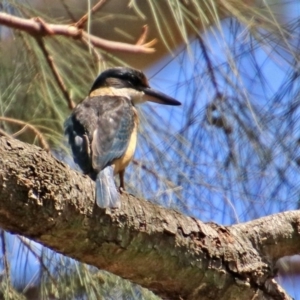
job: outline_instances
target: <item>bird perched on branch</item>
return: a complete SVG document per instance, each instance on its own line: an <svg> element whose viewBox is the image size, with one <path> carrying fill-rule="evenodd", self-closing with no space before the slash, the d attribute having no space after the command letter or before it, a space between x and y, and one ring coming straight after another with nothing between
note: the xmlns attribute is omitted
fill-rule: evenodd
<svg viewBox="0 0 300 300"><path fill-rule="evenodd" d="M120 196L116 188L114 181L114 175L119 174L120 180L120 193L124 188L124 173L125 169L132 159L135 151L137 139L137 129L139 121L137 111L134 106L137 104L149 101L167 105L180 105L181 103L174 99L162 93L151 88L144 74L140 71L134 69L122 67L117 67L106 70L98 76L93 84L88 97L76 106L72 113L65 123L65 133L68 137L69 143L72 149L74 160L80 167L84 173L89 175L92 179L96 181L96 201L98 206L104 208L108 207L115 208L121 207Z"/></svg>

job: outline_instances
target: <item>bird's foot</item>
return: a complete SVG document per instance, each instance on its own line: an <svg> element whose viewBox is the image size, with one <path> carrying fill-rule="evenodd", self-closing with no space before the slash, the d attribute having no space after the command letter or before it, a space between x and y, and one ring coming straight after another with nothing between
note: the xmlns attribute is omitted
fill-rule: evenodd
<svg viewBox="0 0 300 300"><path fill-rule="evenodd" d="M120 194L127 194L125 195L136 196L132 194L127 192L124 187L121 187L120 185L119 190Z"/></svg>
<svg viewBox="0 0 300 300"><path fill-rule="evenodd" d="M119 189L120 194L128 194L125 189L124 187L120 186Z"/></svg>

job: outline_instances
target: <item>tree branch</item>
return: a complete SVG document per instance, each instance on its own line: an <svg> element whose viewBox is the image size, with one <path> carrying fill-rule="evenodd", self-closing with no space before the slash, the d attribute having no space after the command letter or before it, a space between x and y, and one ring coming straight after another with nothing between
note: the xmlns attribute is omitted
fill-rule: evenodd
<svg viewBox="0 0 300 300"><path fill-rule="evenodd" d="M278 259L285 256L290 256L299 254L300 244L300 210L295 211L290 211L272 215L245 223L232 226L233 230L237 229L239 234L246 235L256 249L258 249L261 254L266 257L275 264Z"/></svg>
<svg viewBox="0 0 300 300"><path fill-rule="evenodd" d="M0 225L3 229L31 238L56 251L114 273L144 286L160 295L169 299L255 299L290 299L274 279L273 260L283 255L299 253L300 243L300 211L293 211L267 217L247 223L226 227L212 223L206 224L192 218L128 195L122 195L122 208L118 210L97 208L94 199L94 182L87 177L70 169L40 148L1 136L0 144Z"/></svg>
<svg viewBox="0 0 300 300"><path fill-rule="evenodd" d="M1 116L0 117L0 122L2 121L18 125L23 126L22 129L17 132L12 134L12 137L14 137L18 135L24 131L24 130L28 129L32 131L35 134L39 141L41 146L44 149L49 152L50 151L50 147L48 143L45 139L42 133L33 125L27 122L20 120L12 118ZM6 136L6 137L10 137L11 136L4 131L0 131L2 132L0 134Z"/></svg>
<svg viewBox="0 0 300 300"><path fill-rule="evenodd" d="M59 72L59 70L56 65L54 61L52 56L49 53L42 37L37 37L36 40L45 58L50 69L51 70L55 80L63 95L67 103L70 110L74 109L75 105L67 89L63 79Z"/></svg>
<svg viewBox="0 0 300 300"><path fill-rule="evenodd" d="M68 25L50 24L43 22L42 23L40 18L28 19L24 19L19 17L13 16L9 14L0 12L0 24L5 25L9 27L25 31L33 35L45 36L48 35L61 35L65 36L79 39L84 38L87 40L95 47L101 48L108 51L117 51L135 53L152 53L156 50L152 47L153 45L153 41L140 45L135 45L107 40L98 37L87 33L85 30L80 29L73 25Z"/></svg>

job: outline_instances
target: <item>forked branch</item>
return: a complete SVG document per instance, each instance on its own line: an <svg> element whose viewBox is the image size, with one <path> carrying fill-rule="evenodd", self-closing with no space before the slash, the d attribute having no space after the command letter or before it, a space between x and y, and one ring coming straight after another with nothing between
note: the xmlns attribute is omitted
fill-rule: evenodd
<svg viewBox="0 0 300 300"><path fill-rule="evenodd" d="M50 24L43 21L42 22L40 18L26 19L14 16L6 13L0 12L0 24L13 28L21 30L33 35L43 36L52 35L62 35L68 37L79 39L83 38L91 43L94 47L109 51L114 51L134 53L152 53L156 50L152 47L156 41L151 41L146 43L140 44L131 44L107 40L88 33L74 25Z"/></svg>

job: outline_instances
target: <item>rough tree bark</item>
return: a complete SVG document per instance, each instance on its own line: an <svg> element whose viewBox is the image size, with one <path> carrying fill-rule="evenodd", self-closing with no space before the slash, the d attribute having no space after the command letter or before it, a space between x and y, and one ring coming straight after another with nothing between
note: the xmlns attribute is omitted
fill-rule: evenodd
<svg viewBox="0 0 300 300"><path fill-rule="evenodd" d="M300 211L292 211L270 216L242 224L226 227L211 223L206 223L128 195L122 195L122 206L121 210L101 209L94 205L94 183L87 177L71 169L40 148L5 137L0 137L0 226L5 230L28 237L58 252L109 271L146 287L166 299L291 299L274 279L276 272L274 266L277 259L283 256L297 254L300 248Z"/></svg>

